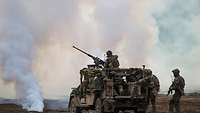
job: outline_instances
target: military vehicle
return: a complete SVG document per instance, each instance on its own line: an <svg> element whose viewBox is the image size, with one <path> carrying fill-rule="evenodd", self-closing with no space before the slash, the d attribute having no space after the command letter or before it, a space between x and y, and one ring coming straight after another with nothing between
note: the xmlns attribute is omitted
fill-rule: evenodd
<svg viewBox="0 0 200 113"><path fill-rule="evenodd" d="M80 113L84 113L88 111L93 111L96 113L114 113L131 111L131 110L135 112L136 113L145 113L147 109L149 102L149 90L148 85L150 84L150 80L151 76L149 73L150 69L140 68L104 68L103 63L104 65L104 61L87 53L82 50L74 46L72 47L82 52L90 57L94 60L94 64L92 65L88 65L87 67L80 70L80 84L77 88L73 88L73 89L70 95L70 99L69 101L68 108L70 112Z"/></svg>

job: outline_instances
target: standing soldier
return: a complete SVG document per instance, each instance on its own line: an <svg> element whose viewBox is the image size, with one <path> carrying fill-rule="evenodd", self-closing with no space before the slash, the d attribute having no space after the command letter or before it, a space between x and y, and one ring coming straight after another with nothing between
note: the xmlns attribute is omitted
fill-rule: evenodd
<svg viewBox="0 0 200 113"><path fill-rule="evenodd" d="M111 69L115 68L119 68L119 64L118 57L117 55L113 55L112 52L113 51L108 50L106 53L107 60L106 58L104 66L106 68L111 68ZM122 87L122 83L123 79L122 80L121 76L119 76L115 75L114 77L113 75L114 83L114 87L115 91L114 89L114 95L121 95L122 91L123 91Z"/></svg>
<svg viewBox="0 0 200 113"><path fill-rule="evenodd" d="M105 62L105 68L118 68L119 66L118 56L117 55L113 55L112 53L113 52L109 50L109 51L106 52L107 58Z"/></svg>
<svg viewBox="0 0 200 113"><path fill-rule="evenodd" d="M179 69L176 69L172 70L172 71L175 78L170 87L168 92L168 96L174 89L175 92L172 98L169 103L169 113L174 113L174 109L175 107L175 112L178 113L180 113L180 99L182 95L184 95L185 80L184 79L179 73L180 73Z"/></svg>
<svg viewBox="0 0 200 113"><path fill-rule="evenodd" d="M158 93L160 90L160 85L159 80L156 76L152 74L152 71L150 71L149 74L151 74L150 84L149 89L150 90L149 93L150 93L149 96L149 101L151 102L152 108L152 113L156 113L156 98L158 94Z"/></svg>

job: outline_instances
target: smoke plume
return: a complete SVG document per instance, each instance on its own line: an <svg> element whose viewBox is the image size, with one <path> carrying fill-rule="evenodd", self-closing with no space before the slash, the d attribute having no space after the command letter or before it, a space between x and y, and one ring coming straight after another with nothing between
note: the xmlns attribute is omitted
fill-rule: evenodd
<svg viewBox="0 0 200 113"><path fill-rule="evenodd" d="M151 58L153 66L155 70L160 76L161 81L163 89L165 89L169 86L170 82L165 80L167 79L165 78L172 79L170 78L171 70L174 68L179 68L181 72L181 75L185 78L186 84L186 92L198 90L200 86L199 82L199 78L198 76L200 72L198 68L200 65L199 55L200 47L199 27L200 23L199 18L200 20L200 1L198 0L189 0L191 1L183 0L177 0L173 1L174 0L165 2L169 5L166 5L165 10L154 15L159 29L159 38L156 45L155 46Z"/></svg>
<svg viewBox="0 0 200 113"><path fill-rule="evenodd" d="M35 40L28 27L23 19L24 19L20 10L20 5L16 2L17 3L13 2L12 3L8 1L4 4L6 8L8 8L4 14L6 15L2 15L0 19L0 63L3 73L3 74L2 78L7 82L11 82L15 84L16 93L16 97L18 98L21 105L22 105L23 109L27 109L29 111L37 111L42 112L44 107L43 100L40 89L32 71L32 61L35 52L34 43ZM13 3L14 5L11 4Z"/></svg>

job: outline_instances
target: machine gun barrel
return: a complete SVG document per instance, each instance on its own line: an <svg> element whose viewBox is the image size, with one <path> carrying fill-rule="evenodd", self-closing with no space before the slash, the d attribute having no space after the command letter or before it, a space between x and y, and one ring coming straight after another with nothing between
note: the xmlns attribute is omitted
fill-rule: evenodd
<svg viewBox="0 0 200 113"><path fill-rule="evenodd" d="M73 48L85 54L93 59L95 64L97 65L101 65L99 64L104 65L105 62L99 58L92 55L74 46L72 46Z"/></svg>
<svg viewBox="0 0 200 113"><path fill-rule="evenodd" d="M74 46L72 46L73 48L81 52L94 59L95 57L92 55L78 48Z"/></svg>

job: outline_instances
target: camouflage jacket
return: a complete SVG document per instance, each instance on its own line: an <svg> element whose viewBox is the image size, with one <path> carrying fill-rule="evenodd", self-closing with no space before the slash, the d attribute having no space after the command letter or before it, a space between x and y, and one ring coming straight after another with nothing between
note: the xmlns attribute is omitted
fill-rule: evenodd
<svg viewBox="0 0 200 113"><path fill-rule="evenodd" d="M160 90L160 83L158 78L154 75L153 74L150 80L150 86L149 86L151 90L151 93L155 95L157 95Z"/></svg>
<svg viewBox="0 0 200 113"><path fill-rule="evenodd" d="M180 93L182 96L184 93L185 81L183 77L182 76L179 76L175 77L175 78L169 89L171 90L175 90L175 93Z"/></svg>
<svg viewBox="0 0 200 113"><path fill-rule="evenodd" d="M112 55L112 56L107 58L105 62L105 68L118 68L119 66L118 56L116 55Z"/></svg>

